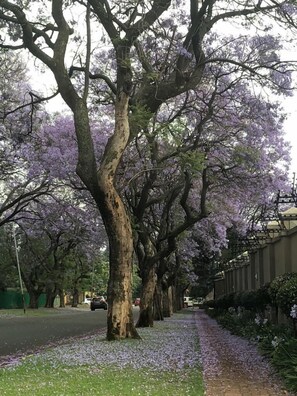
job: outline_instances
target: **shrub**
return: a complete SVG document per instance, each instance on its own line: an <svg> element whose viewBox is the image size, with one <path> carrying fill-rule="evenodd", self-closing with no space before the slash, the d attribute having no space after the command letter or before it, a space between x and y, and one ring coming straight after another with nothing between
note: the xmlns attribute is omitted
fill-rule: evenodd
<svg viewBox="0 0 297 396"><path fill-rule="evenodd" d="M243 307L247 310L250 310L254 312L264 312L266 307L271 301L268 291L269 285L267 284L258 289L254 291L246 291L237 293L234 297L234 306L239 308L239 306Z"/></svg>
<svg viewBox="0 0 297 396"><path fill-rule="evenodd" d="M234 301L235 293L230 293L230 294L223 296L219 297L215 302L215 308L221 310L226 310L230 307L233 307L234 305Z"/></svg>
<svg viewBox="0 0 297 396"><path fill-rule="evenodd" d="M276 295L276 302L283 312L287 317L290 317L290 313L293 305L297 303L297 277L292 277L292 278L283 283L279 289Z"/></svg>
<svg viewBox="0 0 297 396"><path fill-rule="evenodd" d="M207 308L214 308L216 307L216 303L215 300L207 300L209 301L205 301L204 304Z"/></svg>
<svg viewBox="0 0 297 396"><path fill-rule="evenodd" d="M281 275L277 277L271 282L269 286L268 291L271 301L271 302L273 305L277 305L277 295L280 288L288 281L292 279L297 278L297 273L291 272L293 273L286 273Z"/></svg>
<svg viewBox="0 0 297 396"><path fill-rule="evenodd" d="M269 282L258 289L255 293L256 294L255 299L255 307L256 311L260 312L264 312L266 308L270 303L271 305L271 298L269 293L269 289L270 285Z"/></svg>

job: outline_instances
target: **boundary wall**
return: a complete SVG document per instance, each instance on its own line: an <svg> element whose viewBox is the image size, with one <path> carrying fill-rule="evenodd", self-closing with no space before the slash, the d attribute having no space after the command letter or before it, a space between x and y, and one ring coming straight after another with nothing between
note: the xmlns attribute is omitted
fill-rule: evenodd
<svg viewBox="0 0 297 396"><path fill-rule="evenodd" d="M261 241L261 245L255 250L249 252L248 260L241 262L236 262L235 258L229 268L223 271L221 278L215 280L214 285L214 299L235 292L256 290L262 286L272 281L275 277L288 272L297 272L297 226L289 230L282 230L278 236Z"/></svg>

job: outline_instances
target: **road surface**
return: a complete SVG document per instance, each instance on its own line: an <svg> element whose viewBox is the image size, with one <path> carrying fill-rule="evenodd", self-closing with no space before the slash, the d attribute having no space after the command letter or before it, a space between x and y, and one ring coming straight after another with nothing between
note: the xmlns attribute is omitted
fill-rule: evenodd
<svg viewBox="0 0 297 396"><path fill-rule="evenodd" d="M0 317L0 360L6 356L32 352L44 346L56 343L62 340L68 339L72 337L80 336L98 332L105 334L107 311L103 310L90 311L84 310L73 310L63 313L55 314L44 317ZM134 312L136 317L138 312Z"/></svg>

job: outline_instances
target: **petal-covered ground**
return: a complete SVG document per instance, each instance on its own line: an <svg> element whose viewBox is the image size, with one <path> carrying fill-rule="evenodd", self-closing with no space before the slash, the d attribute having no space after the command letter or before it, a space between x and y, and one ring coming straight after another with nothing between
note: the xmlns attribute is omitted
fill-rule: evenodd
<svg viewBox="0 0 297 396"><path fill-rule="evenodd" d="M228 331L221 328L216 321L212 319L202 311L200 310L195 312L196 325L200 342L204 381L206 386L206 396L271 396L290 395L284 390L280 381L269 365L268 361L259 354L255 345L244 339L233 335Z"/></svg>
<svg viewBox="0 0 297 396"><path fill-rule="evenodd" d="M177 314L172 317L161 322L156 322L153 329L149 328L137 329L142 340L124 340L120 342L110 342L105 340L105 334L94 335L83 338L73 339L69 342L35 354L29 358L32 363L40 364L41 361L50 367L88 365L95 367L105 366L111 366L119 368L128 367L139 369L147 367L154 370L171 370L177 371L189 367L200 366L200 355L194 317L189 313L184 314ZM6 362L6 367L13 367L22 364L23 358L12 358L10 362Z"/></svg>

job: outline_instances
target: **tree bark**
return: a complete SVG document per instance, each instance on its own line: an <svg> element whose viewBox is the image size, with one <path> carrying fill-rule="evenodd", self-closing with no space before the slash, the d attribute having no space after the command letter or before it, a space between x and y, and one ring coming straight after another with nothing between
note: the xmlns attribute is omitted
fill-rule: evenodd
<svg viewBox="0 0 297 396"><path fill-rule="evenodd" d="M73 290L73 295L72 304L71 306L76 308L78 305L79 292L77 288L75 287Z"/></svg>
<svg viewBox="0 0 297 396"><path fill-rule="evenodd" d="M29 296L29 308L34 309L38 309L38 299L41 294L42 293L34 290L28 290Z"/></svg>
<svg viewBox="0 0 297 396"><path fill-rule="evenodd" d="M156 284L156 280L155 265L151 265L148 263L144 265L145 267L142 273L142 289L140 299L141 297L140 304L140 310L139 317L137 322L136 327L152 327L154 318L153 308L154 302L154 295Z"/></svg>
<svg viewBox="0 0 297 396"><path fill-rule="evenodd" d="M35 275L34 272L28 275L23 271L21 271L21 273L22 279L24 283L29 294L29 308L36 309L38 308L38 300L39 296L43 293L44 287L39 285L37 280L34 275Z"/></svg>
<svg viewBox="0 0 297 396"><path fill-rule="evenodd" d="M56 293L56 288L52 289L53 288L50 288L46 289L46 300L45 307L48 308L54 308L54 302L57 292Z"/></svg>
<svg viewBox="0 0 297 396"><path fill-rule="evenodd" d="M140 338L135 328L132 309L132 273L133 251L133 242L131 222L124 205L114 185L114 178L117 167L129 138L128 106L129 96L123 92L118 95L115 110L115 130L114 134L107 145L98 175L99 185L101 192L99 201L97 201L109 240L109 250L110 266L108 290L107 340L117 340L125 338Z"/></svg>
<svg viewBox="0 0 297 396"><path fill-rule="evenodd" d="M154 295L154 320L155 320L159 321L164 320L163 311L163 302L162 293L163 295L161 282L158 278L157 282Z"/></svg>
<svg viewBox="0 0 297 396"><path fill-rule="evenodd" d="M60 308L65 308L65 295L63 290L61 289L59 289L58 294L59 294L60 304Z"/></svg>
<svg viewBox="0 0 297 396"><path fill-rule="evenodd" d="M167 287L166 285L165 288L163 291L163 316L166 317L171 317L173 312L172 301L172 290L171 286Z"/></svg>

